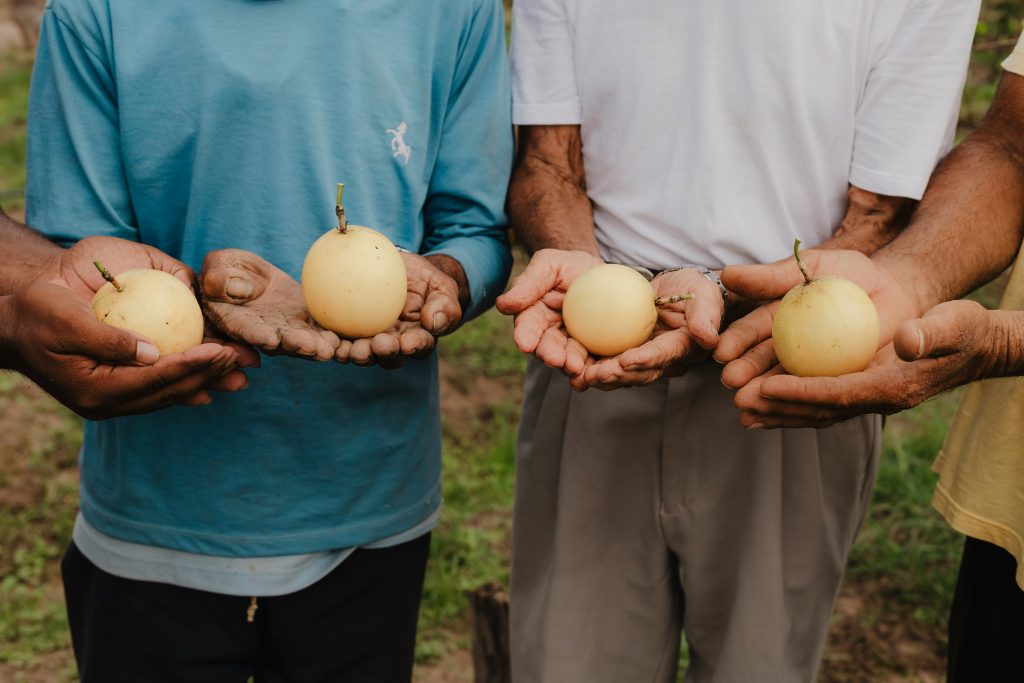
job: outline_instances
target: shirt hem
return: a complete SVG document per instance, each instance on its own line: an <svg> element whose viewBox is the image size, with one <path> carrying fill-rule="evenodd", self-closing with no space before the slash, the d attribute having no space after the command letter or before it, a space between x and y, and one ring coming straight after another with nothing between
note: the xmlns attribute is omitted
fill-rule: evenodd
<svg viewBox="0 0 1024 683"><path fill-rule="evenodd" d="M1024 591L1024 541L1019 534L1005 525L988 520L966 509L954 500L950 494L939 483L936 487L931 504L945 519L953 529L968 536L997 545L1010 553L1016 561L1016 583Z"/></svg>
<svg viewBox="0 0 1024 683"><path fill-rule="evenodd" d="M1015 49L1005 61L1001 65L1004 70L1015 74L1024 76L1024 50L1019 49Z"/></svg>
<svg viewBox="0 0 1024 683"><path fill-rule="evenodd" d="M256 557L307 554L342 548L361 546L383 540L410 529L436 511L441 504L440 485L438 481L421 501L397 512L365 522L344 525L305 533L272 535L260 537L237 537L147 524L125 519L116 514L103 509L92 501L85 487L81 489L80 506L83 516L97 530L118 540L193 553L231 557Z"/></svg>
<svg viewBox="0 0 1024 683"><path fill-rule="evenodd" d="M927 187L930 175L912 176L886 173L869 169L854 163L851 168L850 178L849 182L860 189L888 196L903 197L918 200L922 198Z"/></svg>
<svg viewBox="0 0 1024 683"><path fill-rule="evenodd" d="M513 124L518 125L576 125L582 123L582 108L579 102L566 102L562 103L542 104L513 104Z"/></svg>

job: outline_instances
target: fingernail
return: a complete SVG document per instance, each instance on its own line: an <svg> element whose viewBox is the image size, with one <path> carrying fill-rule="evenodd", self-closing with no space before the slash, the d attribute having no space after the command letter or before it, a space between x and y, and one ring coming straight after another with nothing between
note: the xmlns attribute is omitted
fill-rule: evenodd
<svg viewBox="0 0 1024 683"><path fill-rule="evenodd" d="M918 348L917 357L918 359L924 356L925 350L925 340L922 329L917 329L918 343Z"/></svg>
<svg viewBox="0 0 1024 683"><path fill-rule="evenodd" d="M749 430L757 430L764 429L765 425L762 423L755 423L746 428Z"/></svg>
<svg viewBox="0 0 1024 683"><path fill-rule="evenodd" d="M447 318L445 314L441 312L436 312L433 317L433 330L439 330L444 329L447 325Z"/></svg>
<svg viewBox="0 0 1024 683"><path fill-rule="evenodd" d="M139 362L147 365L156 363L160 356L159 351L156 346L147 342L139 341L137 343L136 359Z"/></svg>
<svg viewBox="0 0 1024 683"><path fill-rule="evenodd" d="M226 292L231 298L240 299L248 299L252 297L254 290L253 284L250 280L236 277L228 278L226 288Z"/></svg>

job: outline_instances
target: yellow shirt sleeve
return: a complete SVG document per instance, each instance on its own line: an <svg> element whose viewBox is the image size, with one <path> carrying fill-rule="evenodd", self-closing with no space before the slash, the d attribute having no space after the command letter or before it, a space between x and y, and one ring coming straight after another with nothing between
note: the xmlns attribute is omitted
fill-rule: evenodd
<svg viewBox="0 0 1024 683"><path fill-rule="evenodd" d="M1011 377L973 383L966 391L943 448L933 466L939 477L932 504L958 532L1001 546L1017 559L1017 582L1024 590L1024 377ZM1000 306L1007 310L1024 310L1024 252L1020 253ZM1024 55L1015 53L1022 60Z"/></svg>
<svg viewBox="0 0 1024 683"><path fill-rule="evenodd" d="M1020 75L1024 75L1024 35L1023 33L1014 50L1008 58L1003 62L1002 66L1004 70Z"/></svg>

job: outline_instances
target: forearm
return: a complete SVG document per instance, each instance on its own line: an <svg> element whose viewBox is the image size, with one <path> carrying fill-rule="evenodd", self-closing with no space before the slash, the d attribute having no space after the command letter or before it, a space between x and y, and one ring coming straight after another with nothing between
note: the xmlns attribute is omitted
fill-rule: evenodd
<svg viewBox="0 0 1024 683"><path fill-rule="evenodd" d="M519 147L508 195L508 212L512 228L530 253L546 248L583 251L599 257L600 253L593 226L593 211L587 194L583 164L581 134L578 126L531 126L520 128Z"/></svg>
<svg viewBox="0 0 1024 683"><path fill-rule="evenodd" d="M964 142L940 165L908 228L895 240L875 256L876 263L885 267L917 295L922 312L941 302L961 297L993 278L1008 267L1019 250L1024 226L1024 78L1008 74L981 128Z"/></svg>
<svg viewBox="0 0 1024 683"><path fill-rule="evenodd" d="M0 210L0 250L4 255L4 260L0 270L0 296L13 293L38 276L51 258L62 249L48 240L38 233L14 221Z"/></svg>
<svg viewBox="0 0 1024 683"><path fill-rule="evenodd" d="M831 238L822 243L818 248L829 249L850 249L871 255L894 240L906 226L915 202L907 198L881 195L850 185L848 191L848 208L843 220Z"/></svg>

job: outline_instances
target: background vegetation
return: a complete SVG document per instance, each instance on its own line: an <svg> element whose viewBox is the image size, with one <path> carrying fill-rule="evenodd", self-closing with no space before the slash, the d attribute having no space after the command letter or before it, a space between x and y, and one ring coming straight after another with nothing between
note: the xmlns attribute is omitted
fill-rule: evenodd
<svg viewBox="0 0 1024 683"><path fill-rule="evenodd" d="M848 575L837 605L821 681L940 681L943 669L944 627L962 541L929 507L935 479L929 467L942 442L959 396L954 392L890 420L873 505L853 553ZM445 519L434 535L421 620L417 677L421 681L471 681L466 592L488 581L506 582L514 467L514 441L524 360L511 345L510 321L492 311L442 342L443 367ZM68 541L77 502L76 452L81 442L81 422L29 383L12 373L0 373L0 683L73 680L74 668L69 649L57 564ZM1021 28L1021 0L987 0L977 29L976 46L961 112L961 137L978 124L994 94L1000 61L1010 50ZM18 213L24 184L24 144L26 107L31 58L25 50L4 53L0 44L0 206ZM976 295L988 306L998 301L999 281ZM0 0L0 24L7 17L5 1Z"/></svg>

